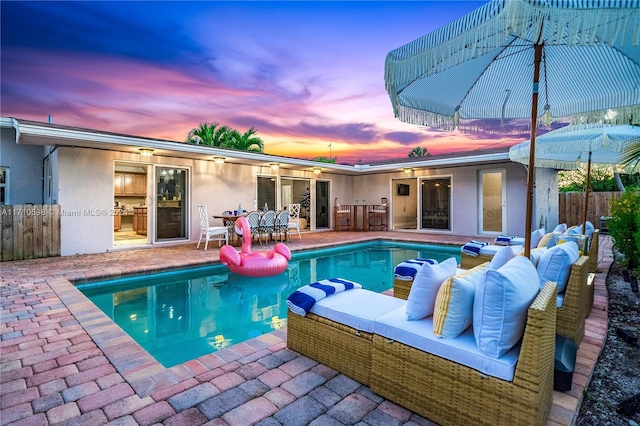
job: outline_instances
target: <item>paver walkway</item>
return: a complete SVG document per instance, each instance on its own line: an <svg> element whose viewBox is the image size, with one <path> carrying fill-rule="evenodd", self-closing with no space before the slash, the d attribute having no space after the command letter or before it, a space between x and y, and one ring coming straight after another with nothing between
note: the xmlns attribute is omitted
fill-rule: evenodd
<svg viewBox="0 0 640 426"><path fill-rule="evenodd" d="M0 343L0 425L149 425L161 423L167 425L428 425L433 423L371 392L369 388L331 369L286 348L286 330L279 330L168 369L161 366L74 287L75 282L175 268L186 268L218 262L218 250L195 250L195 244L170 247L131 250L93 255L75 256L2 263ZM565 393L555 392L549 425L570 425L574 423L581 400L604 342L607 324L605 279L612 261L611 242L608 236L601 236L599 272L596 276L596 300L586 327L586 335L580 346L572 391ZM290 245L293 251L351 242L380 238L431 243L461 245L472 238L434 234L394 232L329 233L304 234L301 241L294 238Z"/></svg>

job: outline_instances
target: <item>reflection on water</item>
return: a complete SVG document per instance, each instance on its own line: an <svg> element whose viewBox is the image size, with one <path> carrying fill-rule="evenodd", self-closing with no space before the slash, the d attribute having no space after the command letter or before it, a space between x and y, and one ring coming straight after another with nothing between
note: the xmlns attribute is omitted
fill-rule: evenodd
<svg viewBox="0 0 640 426"><path fill-rule="evenodd" d="M361 283L364 288L379 292L392 288L394 266L404 260L417 257L432 257L440 261L459 253L459 249L438 250L395 247L383 247L376 243L371 247L337 251L331 254L295 254L285 273L272 277L256 278L244 277L231 273L223 266L208 267L189 271L110 281L79 287L90 299L161 363L169 367L260 335L286 326L287 320L286 298L296 289L303 285L326 278L341 277Z"/></svg>

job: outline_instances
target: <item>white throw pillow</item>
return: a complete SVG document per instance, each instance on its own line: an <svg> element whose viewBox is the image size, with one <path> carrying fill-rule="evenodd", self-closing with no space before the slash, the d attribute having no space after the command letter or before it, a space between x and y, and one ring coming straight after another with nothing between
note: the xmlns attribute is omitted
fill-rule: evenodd
<svg viewBox="0 0 640 426"><path fill-rule="evenodd" d="M540 259L544 253L548 250L546 247L538 247L540 248L532 249L530 252L530 259L532 263L536 268L538 264Z"/></svg>
<svg viewBox="0 0 640 426"><path fill-rule="evenodd" d="M531 238L530 247L532 249L537 247L539 242L545 234L545 232L544 228L534 230L531 234Z"/></svg>
<svg viewBox="0 0 640 426"><path fill-rule="evenodd" d="M589 221L587 221L586 224L586 230L585 234L589 237L592 235L595 229L594 225ZM582 234L582 224L578 225L580 226L573 227L565 232L567 233L565 234Z"/></svg>
<svg viewBox="0 0 640 426"><path fill-rule="evenodd" d="M492 258L487 268L492 269L497 269L501 267L506 264L509 260L518 255L522 252L522 246L506 246L499 249Z"/></svg>
<svg viewBox="0 0 640 426"><path fill-rule="evenodd" d="M435 336L446 338L454 338L459 335L471 325L473 317L473 304L477 285L486 271L485 267L480 269L474 269L462 274L449 278L441 285L436 298L433 316L433 331Z"/></svg>
<svg viewBox="0 0 640 426"><path fill-rule="evenodd" d="M475 339L480 351L490 357L497 358L501 356L517 344L523 335L527 317L528 308L539 292L539 283L536 270L530 260L523 256L516 256L501 268L497 270L487 270L477 285L473 307L473 327Z"/></svg>
<svg viewBox="0 0 640 426"><path fill-rule="evenodd" d="M537 266L537 271L540 278L540 285L542 285L547 281L557 282L557 290L559 294L566 289L571 270L571 265L579 259L578 245L574 242L570 241L559 244L548 249L543 254L540 259Z"/></svg>
<svg viewBox="0 0 640 426"><path fill-rule="evenodd" d="M406 305L406 315L409 320L419 320L433 314L435 299L441 284L447 279L455 275L457 268L457 260L453 257L434 265L426 263L419 269L413 281Z"/></svg>
<svg viewBox="0 0 640 426"><path fill-rule="evenodd" d="M557 225L552 232L553 233L563 233L567 231L567 225L566 223L562 223L562 224Z"/></svg>

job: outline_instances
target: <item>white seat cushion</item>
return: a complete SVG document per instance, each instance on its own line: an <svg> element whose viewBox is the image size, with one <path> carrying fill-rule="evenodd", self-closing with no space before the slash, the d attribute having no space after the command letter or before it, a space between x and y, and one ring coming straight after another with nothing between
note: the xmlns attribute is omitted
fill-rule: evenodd
<svg viewBox="0 0 640 426"><path fill-rule="evenodd" d="M362 331L369 332L373 332L373 320L380 316L398 308L404 309L406 304L405 300L363 289L354 289L345 291L323 298L314 304L310 311L315 314Z"/></svg>
<svg viewBox="0 0 640 426"><path fill-rule="evenodd" d="M525 240L525 238L523 237L516 237L511 240L511 245L517 245L524 246Z"/></svg>
<svg viewBox="0 0 640 426"><path fill-rule="evenodd" d="M499 358L492 358L479 351L471 327L454 339L441 339L433 334L433 317L428 317L418 321L407 321L404 310L400 308L378 318L374 323L374 332L379 335L405 344L415 348L469 367L477 370L482 373L509 381L513 380L515 369L520 349L518 345Z"/></svg>
<svg viewBox="0 0 640 426"><path fill-rule="evenodd" d="M479 253L481 254L488 255L494 255L502 248L504 248L504 246L498 245L491 245L491 244L481 248ZM519 254L523 251L523 245L511 245L512 250ZM524 242L524 238L522 242L523 244Z"/></svg>

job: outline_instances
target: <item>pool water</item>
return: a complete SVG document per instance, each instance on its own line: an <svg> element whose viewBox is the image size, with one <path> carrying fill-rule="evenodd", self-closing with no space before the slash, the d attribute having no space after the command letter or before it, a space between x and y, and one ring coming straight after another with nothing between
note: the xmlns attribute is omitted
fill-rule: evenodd
<svg viewBox="0 0 640 426"><path fill-rule="evenodd" d="M393 288L393 267L404 260L419 257L440 260L455 256L459 262L459 248L383 242L378 241L326 249L294 253L287 270L278 276L261 278L250 278L230 273L225 265L219 265L83 284L78 287L87 297L164 366L170 367L285 326L287 322L286 298L299 287L323 279L338 277L358 282L366 289L378 292Z"/></svg>

